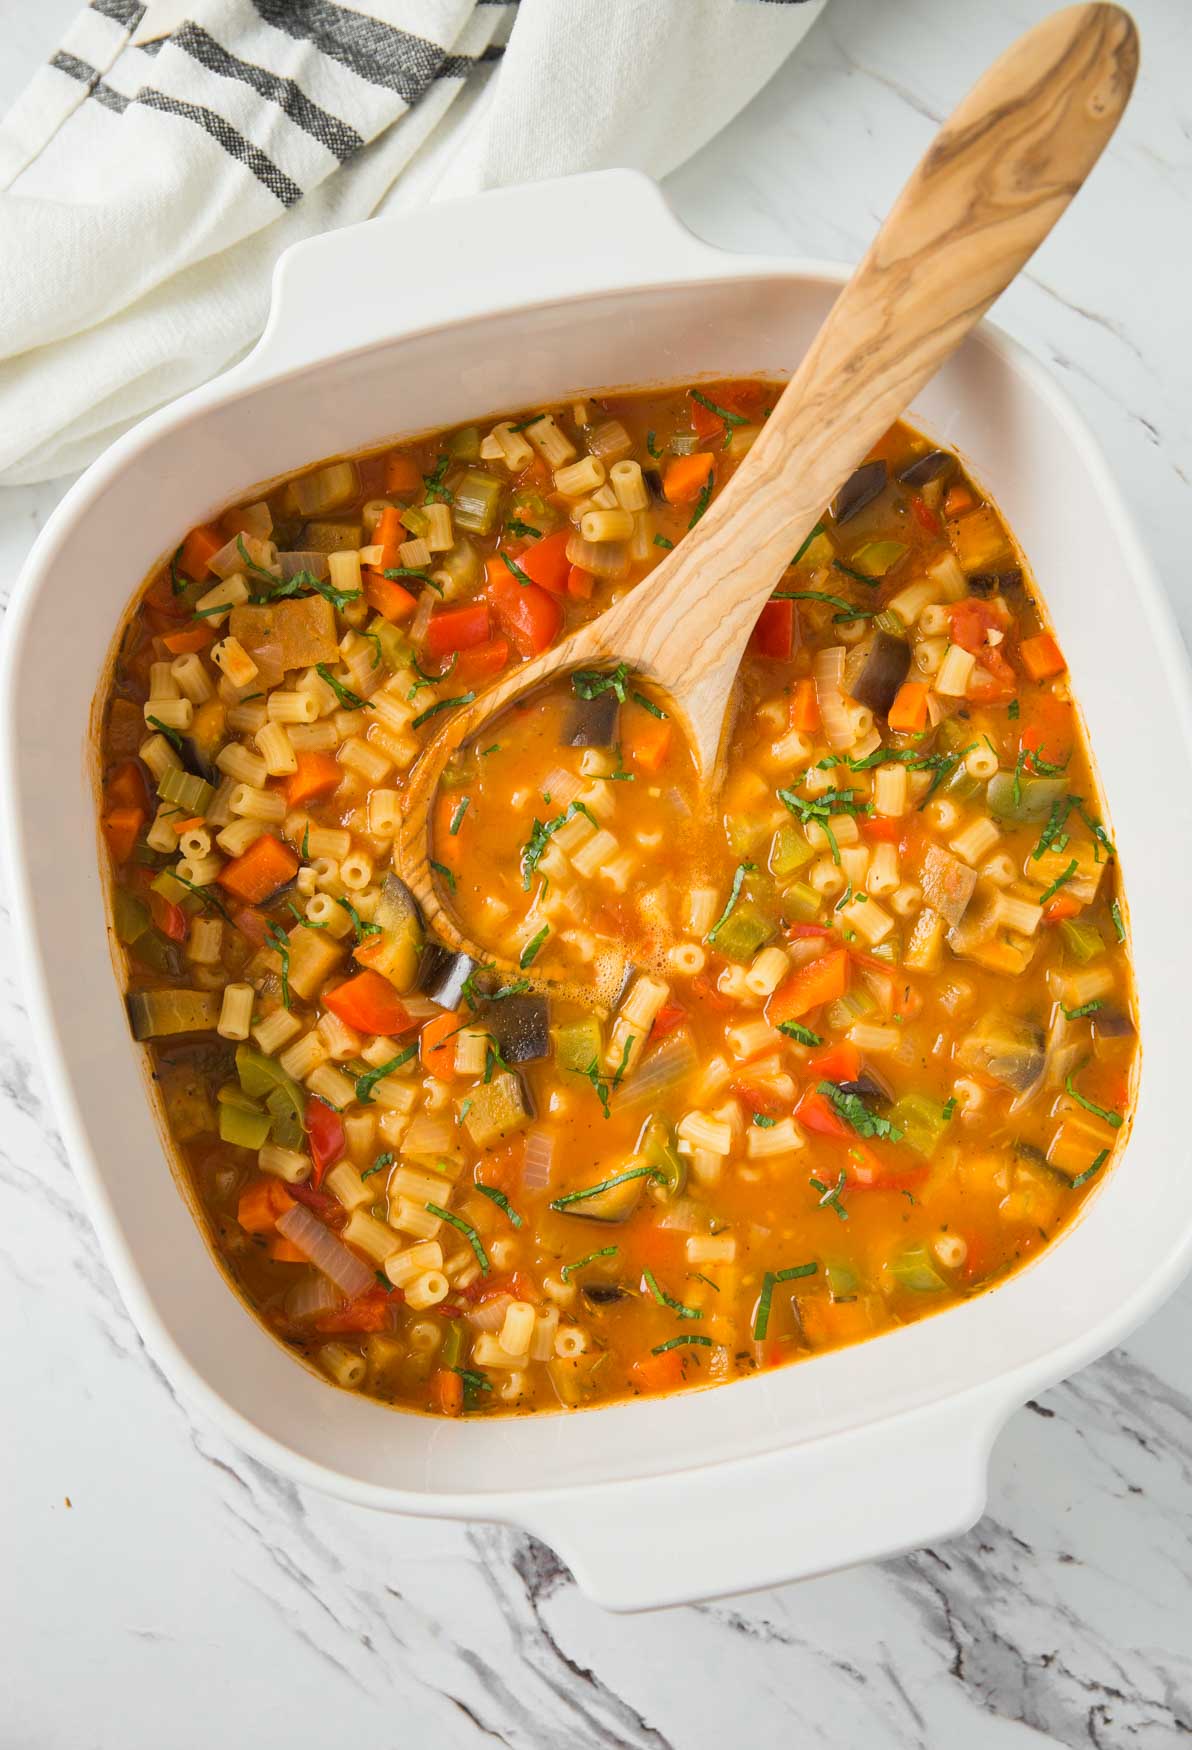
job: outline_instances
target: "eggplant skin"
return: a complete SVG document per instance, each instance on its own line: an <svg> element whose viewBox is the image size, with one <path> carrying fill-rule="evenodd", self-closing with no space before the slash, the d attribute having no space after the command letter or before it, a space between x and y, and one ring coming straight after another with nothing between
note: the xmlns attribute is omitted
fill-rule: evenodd
<svg viewBox="0 0 1192 1750"><path fill-rule="evenodd" d="M445 1009L458 1009L466 994L464 987L473 976L481 970L481 963L466 954L454 952L435 942L429 942L426 947L419 976L422 994Z"/></svg>
<svg viewBox="0 0 1192 1750"><path fill-rule="evenodd" d="M832 506L832 513L835 523L839 526L855 516L878 496L887 484L887 465L883 459L864 464L853 473L841 488Z"/></svg>
<svg viewBox="0 0 1192 1750"><path fill-rule="evenodd" d="M880 629L875 632L873 642L861 672L852 689L852 697L881 716L887 714L909 671L911 656L910 646L906 640Z"/></svg>
<svg viewBox="0 0 1192 1750"><path fill-rule="evenodd" d="M919 486L936 478L948 468L954 465L956 460L954 454L941 449L933 449L917 459L899 473L897 477L900 483L912 486Z"/></svg>
<svg viewBox="0 0 1192 1750"><path fill-rule="evenodd" d="M487 1029L496 1041L502 1057L508 1064L538 1061L546 1057L550 1050L549 1004L545 997L534 995L517 995L487 1004L473 1025Z"/></svg>
<svg viewBox="0 0 1192 1750"><path fill-rule="evenodd" d="M572 703L563 733L561 745L571 747L611 748L616 743L619 703L616 694L610 689L589 700L577 699Z"/></svg>

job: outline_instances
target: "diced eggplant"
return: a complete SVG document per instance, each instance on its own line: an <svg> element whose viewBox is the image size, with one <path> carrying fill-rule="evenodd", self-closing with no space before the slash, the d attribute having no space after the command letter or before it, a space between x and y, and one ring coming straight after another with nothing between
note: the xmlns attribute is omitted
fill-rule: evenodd
<svg viewBox="0 0 1192 1750"><path fill-rule="evenodd" d="M526 1128L534 1118L533 1104L521 1077L513 1072L502 1072L493 1077L490 1083L475 1087L470 1094L465 1126L472 1145L482 1150L493 1148Z"/></svg>
<svg viewBox="0 0 1192 1750"><path fill-rule="evenodd" d="M875 633L861 672L852 687L852 695L860 703L883 716L888 712L909 670L911 655L909 643L904 639L879 629Z"/></svg>
<svg viewBox="0 0 1192 1750"><path fill-rule="evenodd" d="M180 739L180 756L186 771L214 785L218 784L221 775L213 760L193 737L185 736Z"/></svg>
<svg viewBox="0 0 1192 1750"><path fill-rule="evenodd" d="M1127 1012L1114 1006L1103 1006L1090 1016L1094 1035L1101 1038L1116 1038L1132 1036L1135 1031L1133 1021Z"/></svg>
<svg viewBox="0 0 1192 1750"><path fill-rule="evenodd" d="M894 1090L880 1073L868 1065L863 1065L856 1079L838 1084L842 1092L854 1094L864 1100L890 1102L895 1099Z"/></svg>
<svg viewBox="0 0 1192 1750"><path fill-rule="evenodd" d="M997 571L981 572L970 574L967 581L971 593L975 596L987 598L995 594L1019 590L1023 587L1023 575L1020 568L1015 567Z"/></svg>
<svg viewBox="0 0 1192 1750"><path fill-rule="evenodd" d="M575 699L572 703L564 726L561 745L569 747L611 748L616 744L620 703L616 695L611 689L590 699Z"/></svg>
<svg viewBox="0 0 1192 1750"><path fill-rule="evenodd" d="M1017 1139L1013 1145L1015 1155L1034 1167L1045 1169L1048 1165L1046 1156L1043 1151L1036 1146L1022 1139Z"/></svg>
<svg viewBox="0 0 1192 1750"><path fill-rule="evenodd" d="M640 972L640 968L632 962L626 962L620 982L612 1000L611 1009L614 1014L618 1012Z"/></svg>
<svg viewBox="0 0 1192 1750"><path fill-rule="evenodd" d="M837 525L843 524L856 515L876 498L887 485L887 465L883 459L864 464L853 473L841 488L832 506L832 515Z"/></svg>
<svg viewBox="0 0 1192 1750"><path fill-rule="evenodd" d="M436 942L429 942L423 960L420 977L422 994L445 1009L457 1009L474 987L469 982L481 969L481 963L466 954L451 951Z"/></svg>
<svg viewBox="0 0 1192 1750"><path fill-rule="evenodd" d="M572 1201L563 1199L551 1206L568 1216L609 1224L617 1224L625 1221L639 1208L648 1178L641 1174L629 1177L618 1174L608 1188L589 1196L584 1196Z"/></svg>
<svg viewBox="0 0 1192 1750"><path fill-rule="evenodd" d="M545 997L536 995L520 995L505 998L487 1005L478 1024L488 1030L496 1040L502 1057L509 1064L537 1061L546 1057L550 1049L549 1003Z"/></svg>
<svg viewBox="0 0 1192 1750"><path fill-rule="evenodd" d="M221 1000L218 993L191 989L162 988L129 993L126 1000L131 1029L137 1041L180 1034L215 1029L219 1018Z"/></svg>
<svg viewBox="0 0 1192 1750"><path fill-rule="evenodd" d="M955 464L956 458L952 453L938 449L933 449L919 457L899 473L897 478L900 483L916 487L923 485L939 476Z"/></svg>
<svg viewBox="0 0 1192 1750"><path fill-rule="evenodd" d="M647 467L642 470L643 479L653 500L660 504L666 502L661 473L657 467Z"/></svg>
<svg viewBox="0 0 1192 1750"><path fill-rule="evenodd" d="M581 1287L585 1298L596 1306L614 1304L620 1301L633 1298L633 1291L624 1285L617 1283L594 1283Z"/></svg>
<svg viewBox="0 0 1192 1750"><path fill-rule="evenodd" d="M384 880L373 919L382 931L383 963L379 967L375 958L371 963L385 974L399 992L408 993L418 985L426 943L423 919L418 904L408 886L392 872Z"/></svg>
<svg viewBox="0 0 1192 1750"><path fill-rule="evenodd" d="M920 877L925 904L941 915L954 930L959 925L971 900L977 881L977 872L949 853L932 844L925 855Z"/></svg>
<svg viewBox="0 0 1192 1750"><path fill-rule="evenodd" d="M984 1017L974 1032L966 1037L957 1051L957 1062L964 1069L983 1073L1021 1093L1034 1086L1042 1074L1045 1060L1045 1037L1041 1025L1026 1018L995 1011Z"/></svg>

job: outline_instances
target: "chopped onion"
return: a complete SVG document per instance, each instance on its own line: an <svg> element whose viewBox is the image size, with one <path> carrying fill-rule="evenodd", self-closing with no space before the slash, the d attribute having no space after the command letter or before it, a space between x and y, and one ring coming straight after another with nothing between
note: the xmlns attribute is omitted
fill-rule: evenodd
<svg viewBox="0 0 1192 1750"><path fill-rule="evenodd" d="M323 1316L338 1309L345 1304L343 1295L324 1274L306 1275L291 1287L286 1295L284 1305L286 1313L291 1319L302 1320Z"/></svg>
<svg viewBox="0 0 1192 1750"><path fill-rule="evenodd" d="M707 1207L698 1203L690 1197L679 1197L655 1220L658 1227L682 1233L708 1232L709 1214Z"/></svg>
<svg viewBox="0 0 1192 1750"><path fill-rule="evenodd" d="M628 550L625 541L588 542L579 533L573 533L569 538L566 549L566 555L570 563L596 576L608 578L618 578L624 575L628 569Z"/></svg>
<svg viewBox="0 0 1192 1750"><path fill-rule="evenodd" d="M492 1332L499 1330L503 1324L506 1312L514 1297L509 1294L502 1294L493 1297L479 1305L468 1308L465 1315L469 1323L477 1330Z"/></svg>
<svg viewBox="0 0 1192 1750"><path fill-rule="evenodd" d="M356 1298L374 1285L375 1274L302 1204L296 1203L277 1219L277 1229L350 1299Z"/></svg>
<svg viewBox="0 0 1192 1750"><path fill-rule="evenodd" d="M554 1143L554 1134L532 1129L526 1132L522 1184L527 1189L540 1189L546 1187L550 1180Z"/></svg>
<svg viewBox="0 0 1192 1750"><path fill-rule="evenodd" d="M327 553L312 551L279 552L278 557L282 577L287 580L301 572L308 572L317 579L324 580L330 573Z"/></svg>
<svg viewBox="0 0 1192 1750"><path fill-rule="evenodd" d="M438 1157L454 1157L457 1146L457 1131L452 1119L424 1114L420 1114L413 1119L402 1141L402 1153L423 1158Z"/></svg>
<svg viewBox="0 0 1192 1750"><path fill-rule="evenodd" d="M841 751L851 746L855 738L853 719L844 704L842 685L846 652L844 646L832 646L819 651L814 659L813 672L818 706L827 744L834 751Z"/></svg>
<svg viewBox="0 0 1192 1750"><path fill-rule="evenodd" d="M544 779L540 787L542 794L550 797L550 807L566 810L585 787L583 781L560 767L552 769Z"/></svg>
<svg viewBox="0 0 1192 1750"><path fill-rule="evenodd" d="M627 1078L613 1096L614 1103L621 1109L656 1100L659 1096L687 1078L696 1067L696 1053L689 1034L684 1030L670 1035L656 1050L647 1057L639 1069Z"/></svg>
<svg viewBox="0 0 1192 1750"><path fill-rule="evenodd" d="M421 648L425 641L428 627L438 598L437 593L429 587L424 587L418 601L418 605L413 619L410 624L409 635L412 642L416 647Z"/></svg>
<svg viewBox="0 0 1192 1750"><path fill-rule="evenodd" d="M254 565L275 574L277 565L277 549L271 542L259 539L255 536L237 534L208 561L210 570L218 577L223 579L237 573L251 573ZM250 564L244 557L245 552L249 557Z"/></svg>
<svg viewBox="0 0 1192 1750"><path fill-rule="evenodd" d="M609 420L589 430L588 439L588 449L592 455L606 461L627 454L632 447L631 439L620 421Z"/></svg>
<svg viewBox="0 0 1192 1750"><path fill-rule="evenodd" d="M263 540L269 537L273 528L273 520L268 504L263 501L242 508L237 514L243 533Z"/></svg>

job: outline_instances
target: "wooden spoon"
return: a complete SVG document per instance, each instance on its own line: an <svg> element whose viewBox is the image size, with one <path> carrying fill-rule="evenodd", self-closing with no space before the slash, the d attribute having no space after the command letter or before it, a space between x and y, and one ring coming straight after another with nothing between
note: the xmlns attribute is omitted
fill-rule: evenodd
<svg viewBox="0 0 1192 1750"><path fill-rule="evenodd" d="M448 717L411 772L395 862L437 935L450 945L500 963L500 957L467 941L439 893L430 863L429 822L440 775L449 757L517 698L565 671L621 661L665 690L690 736L706 785L715 786L722 761L728 705L739 663L760 610L830 498L1044 240L1094 166L1124 111L1138 67L1137 33L1129 15L1115 4L1082 4L1062 9L1025 34L991 67L940 130L831 312L740 468L679 546L625 597L541 656L514 670L472 703Z"/></svg>

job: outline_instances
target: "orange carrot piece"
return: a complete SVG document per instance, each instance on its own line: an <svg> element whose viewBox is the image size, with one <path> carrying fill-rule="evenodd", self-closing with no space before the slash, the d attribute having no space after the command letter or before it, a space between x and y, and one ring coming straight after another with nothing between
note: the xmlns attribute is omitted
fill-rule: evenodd
<svg viewBox="0 0 1192 1750"><path fill-rule="evenodd" d="M141 809L148 813L149 797L142 766L135 760L120 762L107 776L104 786L106 803L110 806Z"/></svg>
<svg viewBox="0 0 1192 1750"><path fill-rule="evenodd" d="M208 573L209 561L227 543L223 533L212 525L199 525L188 534L182 544L178 559L178 569L195 582L204 581Z"/></svg>
<svg viewBox="0 0 1192 1750"><path fill-rule="evenodd" d="M421 473L411 457L401 454L396 454L390 457L386 465L385 482L385 492L394 494L413 493L420 491L423 483Z"/></svg>
<svg viewBox="0 0 1192 1750"><path fill-rule="evenodd" d="M891 730L897 733L917 733L925 727L927 716L927 701L930 688L927 683L906 682L901 685L888 713L888 723Z"/></svg>
<svg viewBox="0 0 1192 1750"><path fill-rule="evenodd" d="M668 465L663 484L664 494L668 502L675 505L690 503L697 499L711 475L716 460L711 452L697 452L688 456L677 457Z"/></svg>
<svg viewBox="0 0 1192 1750"><path fill-rule="evenodd" d="M395 507L385 506L373 532L373 544L381 546L382 552L379 569L396 567L399 563L398 548L409 537L400 519L400 513Z"/></svg>
<svg viewBox="0 0 1192 1750"><path fill-rule="evenodd" d="M660 720L640 706L630 704L626 706L622 722L622 733L624 750L629 759L643 771L657 772L665 761L672 740L672 726L669 720Z"/></svg>
<svg viewBox="0 0 1192 1750"><path fill-rule="evenodd" d="M767 1004L766 1015L771 1025L777 1026L785 1021L794 1020L826 1002L838 999L847 991L849 980L849 956L847 950L831 951L800 969L777 989Z"/></svg>
<svg viewBox="0 0 1192 1750"><path fill-rule="evenodd" d="M172 830L179 836L185 832L194 830L204 825L204 816L194 816L186 819L172 822Z"/></svg>
<svg viewBox="0 0 1192 1750"><path fill-rule="evenodd" d="M974 501L971 493L964 486L956 485L949 488L944 501L944 512L949 517L956 517L974 508Z"/></svg>
<svg viewBox="0 0 1192 1750"><path fill-rule="evenodd" d="M441 1079L452 1079L456 1073L456 1048L458 1031L462 1023L462 1018L450 1012L445 1012L427 1022L422 1028L420 1038L420 1060L425 1071Z"/></svg>
<svg viewBox="0 0 1192 1750"><path fill-rule="evenodd" d="M684 1360L682 1348L676 1348L657 1355L645 1355L631 1365L630 1372L635 1383L644 1391L654 1392L672 1390L684 1382Z"/></svg>
<svg viewBox="0 0 1192 1750"><path fill-rule="evenodd" d="M102 828L113 862L124 863L131 855L146 817L145 811L137 807L117 807L106 812L102 819Z"/></svg>
<svg viewBox="0 0 1192 1750"><path fill-rule="evenodd" d="M464 1390L463 1380L459 1373L452 1369L438 1368L431 1378L431 1393L433 1407L443 1416L456 1417L462 1414Z"/></svg>
<svg viewBox="0 0 1192 1750"><path fill-rule="evenodd" d="M251 905L262 903L296 875L300 860L291 849L266 831L241 855L227 863L217 876L218 882L230 892Z"/></svg>
<svg viewBox="0 0 1192 1750"><path fill-rule="evenodd" d="M209 627L195 626L162 635L162 644L175 656L204 650L213 642L215 635Z"/></svg>
<svg viewBox="0 0 1192 1750"><path fill-rule="evenodd" d="M1044 908L1043 921L1048 925L1074 918L1084 909L1083 904L1070 895L1059 894Z"/></svg>
<svg viewBox="0 0 1192 1750"><path fill-rule="evenodd" d="M1061 673L1067 666L1055 640L1048 634L1044 633L1023 642L1018 649L1021 659L1031 678L1037 682Z"/></svg>
<svg viewBox="0 0 1192 1750"><path fill-rule="evenodd" d="M790 728L805 733L813 733L820 725L820 717L814 680L802 679L796 683L791 699L789 715Z"/></svg>
<svg viewBox="0 0 1192 1750"><path fill-rule="evenodd" d="M393 986L383 975L372 969L364 969L324 994L322 1000L326 1007L347 1025L363 1033L383 1036L402 1033L411 1026L409 1013Z"/></svg>
<svg viewBox="0 0 1192 1750"><path fill-rule="evenodd" d="M277 1233L270 1241L268 1247L268 1256L275 1262L304 1264L308 1262L307 1255L283 1235Z"/></svg>
<svg viewBox="0 0 1192 1750"><path fill-rule="evenodd" d="M297 770L285 780L287 808L291 810L330 793L337 787L343 775L343 769L334 755L323 750L297 752Z"/></svg>
<svg viewBox="0 0 1192 1750"><path fill-rule="evenodd" d="M379 571L369 569L364 572L363 592L367 603L390 622L397 623L410 617L418 606L416 597L395 580L387 578Z"/></svg>
<svg viewBox="0 0 1192 1750"><path fill-rule="evenodd" d="M251 1233L273 1232L277 1218L293 1205L293 1200L276 1178L263 1176L249 1185L241 1194L238 1206L237 1219L241 1227Z"/></svg>

